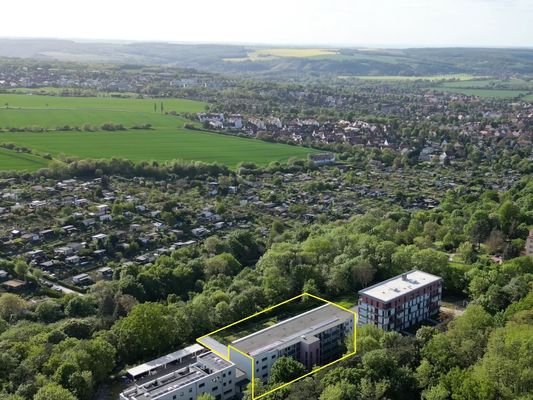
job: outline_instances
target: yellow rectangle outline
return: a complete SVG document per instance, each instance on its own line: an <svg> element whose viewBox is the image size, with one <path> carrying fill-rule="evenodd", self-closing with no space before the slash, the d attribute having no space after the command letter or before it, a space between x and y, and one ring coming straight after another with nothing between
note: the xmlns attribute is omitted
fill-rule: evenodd
<svg viewBox="0 0 533 400"><path fill-rule="evenodd" d="M252 377L251 381L252 385L252 400L257 400L266 396L300 380L318 372L356 354L356 334L357 316L356 312L312 294L306 292L289 299L249 316L204 335L196 339L197 342L225 360L231 362L230 355L231 349L232 349L251 360L251 365ZM229 345L227 347L227 354L223 355L201 341L204 338L212 335L262 314L300 298L306 296L311 297L323 302L334 306L354 315L353 326L353 339L354 351L345 355L337 360L315 369L289 382L283 384L267 392L255 397L255 371L254 358L233 346Z"/></svg>

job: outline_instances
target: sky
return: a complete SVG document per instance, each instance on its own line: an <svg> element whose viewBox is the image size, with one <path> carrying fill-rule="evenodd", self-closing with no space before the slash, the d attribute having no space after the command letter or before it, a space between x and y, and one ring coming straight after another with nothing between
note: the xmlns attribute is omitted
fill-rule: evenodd
<svg viewBox="0 0 533 400"><path fill-rule="evenodd" d="M2 2L1 9L0 37L64 38L77 39L190 42L197 43L232 43L318 46L412 47L450 46L533 47L533 0L156 0L152 1L142 0L22 0Z"/></svg>

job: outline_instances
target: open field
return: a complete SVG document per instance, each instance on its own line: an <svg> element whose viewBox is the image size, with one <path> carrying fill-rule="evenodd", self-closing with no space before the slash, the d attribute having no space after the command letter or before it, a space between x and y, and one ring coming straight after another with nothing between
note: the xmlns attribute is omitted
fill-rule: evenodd
<svg viewBox="0 0 533 400"><path fill-rule="evenodd" d="M154 129L163 128L169 129L183 127L185 120L182 118L145 112L119 111L85 108L87 109L51 109L47 110L43 109L0 109L0 129L15 127L19 128L35 126L46 128L54 129L59 126L69 125L72 127L76 126L82 128L84 124L88 123L97 127L105 123L110 122L117 124L123 124L125 128L130 128L137 124L151 124Z"/></svg>
<svg viewBox="0 0 533 400"><path fill-rule="evenodd" d="M5 103L9 104L9 108L14 108L65 109L96 109L153 113L154 109L154 103L157 103L158 109L161 102L163 102L164 110L169 112L173 110L180 112L200 112L204 110L205 103L197 101L182 99L145 99L125 98L103 97L70 97L48 96L32 95L10 94L0 94L0 107L5 107Z"/></svg>
<svg viewBox="0 0 533 400"><path fill-rule="evenodd" d="M46 167L48 163L48 160L31 154L21 153L14 151L2 148L0 148L0 169L3 170L31 171Z"/></svg>
<svg viewBox="0 0 533 400"><path fill-rule="evenodd" d="M108 122L124 125L126 129L138 124L151 124L152 130L130 130L117 132L85 132L75 131L59 132L55 131L39 133L35 132L0 132L0 143L12 143L55 156L64 155L82 158L110 158L115 157L129 159L136 162L145 160L166 161L176 159L218 162L234 167L241 161L253 162L262 165L275 161L283 162L293 157L304 158L314 150L301 147L269 143L253 139L240 138L219 134L183 129L186 119L153 111L155 101L159 107L162 100L166 111L174 110L178 112L198 112L204 109L205 103L179 99L124 99L104 97L76 98L49 96L1 94L0 105L10 104L0 109L0 129L15 127L20 128L36 126L52 130L60 126L83 127L86 123L96 127ZM0 169L6 169L16 163L5 156L0 159ZM37 169L43 166L27 161L24 168Z"/></svg>
<svg viewBox="0 0 533 400"><path fill-rule="evenodd" d="M226 58L224 61L236 62L241 61L263 61L281 58L307 58L314 57L333 56L337 55L337 51L332 49L308 48L269 48L265 49L258 49L248 53L247 57L239 58Z"/></svg>
<svg viewBox="0 0 533 400"><path fill-rule="evenodd" d="M466 81L476 78L472 75L468 74L452 74L450 75L445 75L423 76L395 76L391 75L373 76L341 76L338 78L345 79L360 79L365 80L388 81L408 81L423 80L434 81L455 79L461 81Z"/></svg>
<svg viewBox="0 0 533 400"><path fill-rule="evenodd" d="M480 79L464 80L456 82L447 82L443 84L443 86L457 88L474 88L497 89L509 89L514 90L533 89L533 82L529 82L523 79L512 78L512 79L501 80L497 79Z"/></svg>
<svg viewBox="0 0 533 400"><path fill-rule="evenodd" d="M522 90L496 89L468 89L456 88L444 86L439 86L432 88L438 91L454 93L463 94L469 96L475 96L487 98L512 99L524 94L528 93L528 91Z"/></svg>
<svg viewBox="0 0 533 400"><path fill-rule="evenodd" d="M129 159L135 162L145 160L166 161L175 159L194 160L209 162L219 162L234 168L241 161L253 162L257 164L264 165L274 161L286 161L292 157L304 158L313 150L301 147L270 143L252 139L241 138L213 133L176 129L178 130L109 132L58 132L36 133L0 133L0 142L13 143L56 156L61 154L84 158L110 158L114 157ZM1 163L0 168L4 169Z"/></svg>

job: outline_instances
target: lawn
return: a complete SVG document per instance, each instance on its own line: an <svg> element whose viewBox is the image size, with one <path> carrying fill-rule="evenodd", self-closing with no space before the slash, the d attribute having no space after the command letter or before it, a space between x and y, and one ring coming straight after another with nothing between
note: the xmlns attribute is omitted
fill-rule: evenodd
<svg viewBox="0 0 533 400"><path fill-rule="evenodd" d="M248 161L261 165L265 165L273 161L283 162L293 157L304 158L313 150L302 147L263 142L258 140L241 138L213 133L177 129L173 130L109 132L58 132L36 133L0 133L0 142L13 143L56 156L60 154L75 156L82 158L110 158L114 157L129 159L135 162L145 160L165 161L174 159L197 160L208 162L219 162L234 168L240 161Z"/></svg>
<svg viewBox="0 0 533 400"><path fill-rule="evenodd" d="M29 171L47 167L48 160L34 155L23 153L19 153L8 149L0 148L0 170L6 170Z"/></svg>
<svg viewBox="0 0 533 400"><path fill-rule="evenodd" d="M186 119L153 111L155 102L159 108L162 101L165 110L179 112L196 112L204 110L205 104L201 102L179 99L147 99L96 97L84 98L51 96L0 94L0 118L0 129L38 126L42 128L54 129L60 126L83 127L84 123L97 127L107 122L124 125L129 130L118 132L81 132L77 131L36 133L32 132L0 132L0 143L12 143L56 156L65 155L83 158L110 158L115 157L129 159L135 162L146 160L165 161L177 159L222 163L234 168L241 161L253 162L259 165L265 165L273 161L283 162L293 157L304 158L314 150L301 147L269 143L252 139L240 138L219 134L183 129ZM138 130L130 129L137 124L152 124L152 130ZM10 164L2 161L0 169L7 169L4 165Z"/></svg>

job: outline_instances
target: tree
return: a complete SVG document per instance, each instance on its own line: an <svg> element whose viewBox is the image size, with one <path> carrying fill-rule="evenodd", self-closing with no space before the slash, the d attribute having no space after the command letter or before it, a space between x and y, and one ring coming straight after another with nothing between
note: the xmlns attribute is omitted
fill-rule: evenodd
<svg viewBox="0 0 533 400"><path fill-rule="evenodd" d="M205 261L206 271L207 276L215 276L219 274L223 274L228 276L232 276L237 274L240 270L242 268L240 263L238 262L232 254L227 253L223 253L209 258Z"/></svg>
<svg viewBox="0 0 533 400"><path fill-rule="evenodd" d="M26 310L27 306L26 301L19 296L11 293L7 293L0 296L0 317L7 321L12 321L10 320L17 319Z"/></svg>
<svg viewBox="0 0 533 400"><path fill-rule="evenodd" d="M116 338L116 344L120 354L124 360L131 362L142 358L156 355L178 346L189 339L191 328L185 315L181 312L179 316L175 313L170 312L172 308L156 303L143 303L135 306L127 317L120 320L113 326L112 331Z"/></svg>
<svg viewBox="0 0 533 400"><path fill-rule="evenodd" d="M49 383L44 386L40 388L32 400L76 400L75 396L71 392L59 385L55 383Z"/></svg>
<svg viewBox="0 0 533 400"><path fill-rule="evenodd" d="M51 323L57 321L63 317L63 313L60 305L55 301L51 300L47 300L39 304L36 308L35 312L38 318L42 321L47 323Z"/></svg>
<svg viewBox="0 0 533 400"><path fill-rule="evenodd" d="M333 385L326 386L324 390L320 396L320 400L353 400L358 398L357 386L354 385L345 381L341 381Z"/></svg>
<svg viewBox="0 0 533 400"><path fill-rule="evenodd" d="M269 384L277 384L289 382L305 374L306 370L304 365L292 358L288 357L281 357L276 360L271 369L269 380Z"/></svg>
<svg viewBox="0 0 533 400"><path fill-rule="evenodd" d="M471 236L472 242L478 245L486 239L488 238L492 229L492 223L490 218L487 212L481 210L477 210L472 216L466 227L467 233Z"/></svg>
<svg viewBox="0 0 533 400"><path fill-rule="evenodd" d="M85 317L93 315L96 313L96 306L93 299L88 296L81 296L75 295L67 304L65 308L65 313L70 317Z"/></svg>
<svg viewBox="0 0 533 400"><path fill-rule="evenodd" d="M512 237L517 226L518 226L520 219L520 208L513 202L507 199L502 205L499 209L498 212L501 227L503 232Z"/></svg>
<svg viewBox="0 0 533 400"><path fill-rule="evenodd" d="M15 267L14 266L15 272L18 276L20 278L25 280L28 272L29 267L28 265L25 261L21 260L16 260Z"/></svg>

